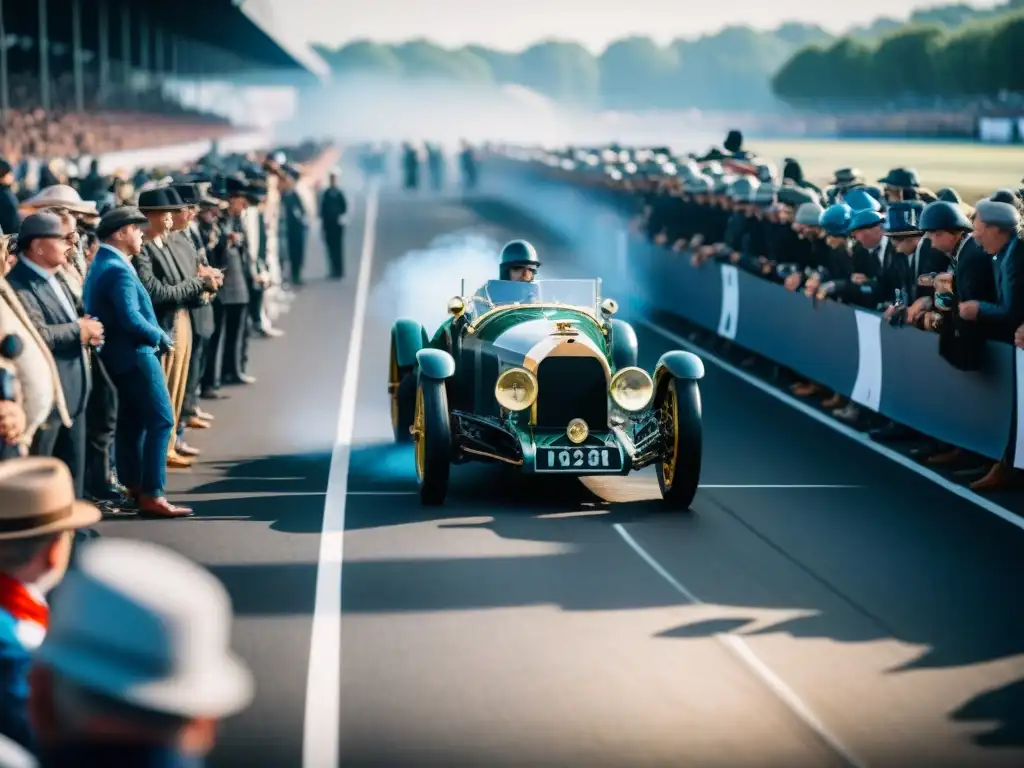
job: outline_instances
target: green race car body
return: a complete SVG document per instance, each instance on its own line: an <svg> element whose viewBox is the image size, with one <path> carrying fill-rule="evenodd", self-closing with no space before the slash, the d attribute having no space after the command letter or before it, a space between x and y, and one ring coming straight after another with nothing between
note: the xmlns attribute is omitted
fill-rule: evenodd
<svg viewBox="0 0 1024 768"><path fill-rule="evenodd" d="M446 430L450 464L478 460L511 464L527 472L579 475L625 474L666 458L664 403L667 381L685 381L694 391L699 424L699 398L695 385L704 373L700 359L687 352L675 351L664 354L651 375L637 367L637 335L627 323L612 317L617 308L613 300L601 300L599 280L549 280L527 283L493 280L469 297L456 297L449 305L450 316L430 339L420 324L408 319L398 320L392 328L391 381L393 424L397 441L412 440L417 446L417 474L423 482L426 443L423 431ZM432 417L420 390L433 387L443 404ZM686 444L685 451L696 449L698 472L700 445ZM668 462L680 460L673 453ZM433 417L439 424L425 423Z"/></svg>

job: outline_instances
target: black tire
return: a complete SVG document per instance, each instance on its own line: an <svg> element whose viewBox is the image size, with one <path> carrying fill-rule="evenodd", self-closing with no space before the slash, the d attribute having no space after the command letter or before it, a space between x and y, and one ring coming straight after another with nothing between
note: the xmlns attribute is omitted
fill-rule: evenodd
<svg viewBox="0 0 1024 768"><path fill-rule="evenodd" d="M416 471L421 503L427 506L443 505L447 494L451 465L452 441L445 383L419 375L416 388L414 425L416 430L415 440Z"/></svg>
<svg viewBox="0 0 1024 768"><path fill-rule="evenodd" d="M399 366L397 362L397 354L393 339L392 341L389 364L389 393L391 400L391 416L394 438L397 443L409 443L413 440L410 430L413 424L415 403L415 379L413 366Z"/></svg>
<svg viewBox="0 0 1024 768"><path fill-rule="evenodd" d="M702 436L701 401L698 383L693 380L679 379L669 376L661 383L654 405L659 410L662 424L662 456L655 466L664 504L671 509L679 511L688 511L699 487L702 459Z"/></svg>

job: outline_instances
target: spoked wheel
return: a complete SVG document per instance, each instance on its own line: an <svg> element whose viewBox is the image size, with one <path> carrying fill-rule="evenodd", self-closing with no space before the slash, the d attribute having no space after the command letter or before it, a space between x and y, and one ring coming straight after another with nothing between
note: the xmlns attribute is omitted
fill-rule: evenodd
<svg viewBox="0 0 1024 768"><path fill-rule="evenodd" d="M662 444L662 456L656 466L658 480L664 502L670 508L676 510L688 510L696 494L700 481L702 453L701 405L699 389L696 381L670 377L661 385L656 404L658 410Z"/></svg>
<svg viewBox="0 0 1024 768"><path fill-rule="evenodd" d="M388 390L389 394L394 438L399 443L407 443L413 440L409 429L413 426L414 414L414 379L411 375L411 367L399 367L397 360L397 355L394 343L392 343L390 357Z"/></svg>
<svg viewBox="0 0 1024 768"><path fill-rule="evenodd" d="M446 391L444 382L420 376L416 387L414 415L412 435L414 440L416 473L421 503L432 506L442 504L446 498L451 466L451 447L452 443Z"/></svg>

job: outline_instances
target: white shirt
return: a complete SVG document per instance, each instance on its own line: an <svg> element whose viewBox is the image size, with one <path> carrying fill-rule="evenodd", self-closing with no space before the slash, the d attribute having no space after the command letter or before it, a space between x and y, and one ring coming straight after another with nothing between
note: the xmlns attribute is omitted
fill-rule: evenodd
<svg viewBox="0 0 1024 768"><path fill-rule="evenodd" d="M878 244L872 251L876 258L878 259L880 266L884 267L884 260L886 251L888 244L888 240L887 236L883 235Z"/></svg>
<svg viewBox="0 0 1024 768"><path fill-rule="evenodd" d="M78 314L67 295L66 291L57 278L55 273L50 273L43 268L29 260L21 256L21 261L41 277L45 279L55 294L58 300L68 317L68 322L76 322L79 318Z"/></svg>

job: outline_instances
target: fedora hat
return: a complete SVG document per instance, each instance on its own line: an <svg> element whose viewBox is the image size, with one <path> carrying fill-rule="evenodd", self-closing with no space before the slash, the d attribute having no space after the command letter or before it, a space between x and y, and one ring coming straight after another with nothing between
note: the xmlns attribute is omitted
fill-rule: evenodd
<svg viewBox="0 0 1024 768"><path fill-rule="evenodd" d="M155 188L143 190L139 193L138 208L142 211L158 211L179 210L187 207L173 187L165 186Z"/></svg>
<svg viewBox="0 0 1024 768"><path fill-rule="evenodd" d="M170 549L152 543L122 539L99 539L82 545L78 561L61 584L61 600L52 607L46 639L36 652L36 661L83 688L145 710L183 717L224 718L247 707L253 698L255 685L250 669L230 648L232 609L227 590L210 572Z"/></svg>
<svg viewBox="0 0 1024 768"><path fill-rule="evenodd" d="M98 215L97 203L93 201L84 201L77 190L68 185L58 184L43 189L22 203L24 206L38 209L50 207L60 207L65 208L74 213L86 215Z"/></svg>
<svg viewBox="0 0 1024 768"><path fill-rule="evenodd" d="M198 183L176 183L173 188L177 191L183 202L190 206L205 207L218 207L221 202L205 193Z"/></svg>
<svg viewBox="0 0 1024 768"><path fill-rule="evenodd" d="M0 462L0 540L20 539L91 526L99 522L102 516L100 510L94 505L76 500L73 481L69 469L62 461L48 457L23 457Z"/></svg>
<svg viewBox="0 0 1024 768"><path fill-rule="evenodd" d="M248 192L248 185L245 179L234 176L227 176L221 178L217 184L210 190L210 194L221 199L228 199L232 197L245 197Z"/></svg>

